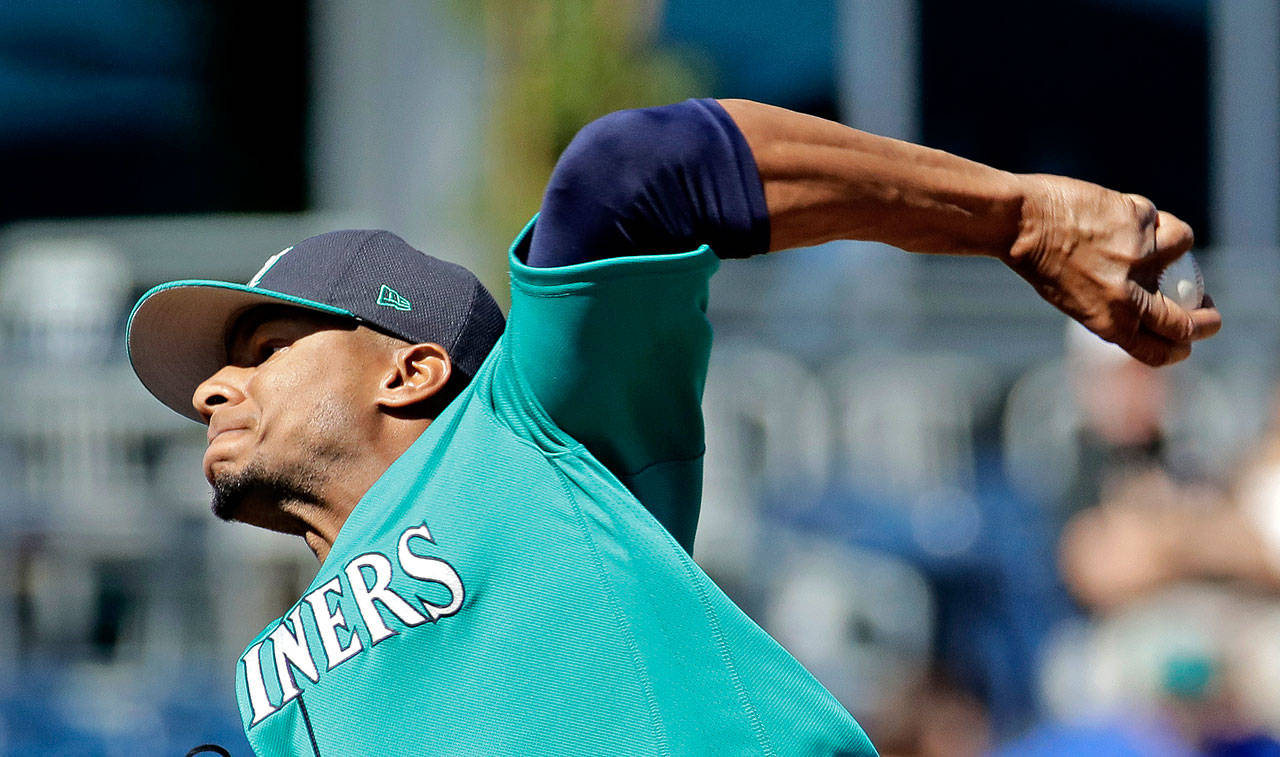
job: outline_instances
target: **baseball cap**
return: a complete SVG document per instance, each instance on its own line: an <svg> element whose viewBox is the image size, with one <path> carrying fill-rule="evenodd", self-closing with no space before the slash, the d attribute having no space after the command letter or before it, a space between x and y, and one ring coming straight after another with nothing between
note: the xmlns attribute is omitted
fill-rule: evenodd
<svg viewBox="0 0 1280 757"><path fill-rule="evenodd" d="M433 342L445 347L455 370L471 378L504 330L504 318L492 295L469 270L418 251L393 233L379 230L341 230L310 237L272 256L246 284L209 280L181 280L158 285L142 296L129 317L126 340L130 362L144 386L171 409L191 419L204 422L190 403L196 386L228 363L227 340L231 329L243 314L257 305L289 305L351 319L414 343Z"/></svg>

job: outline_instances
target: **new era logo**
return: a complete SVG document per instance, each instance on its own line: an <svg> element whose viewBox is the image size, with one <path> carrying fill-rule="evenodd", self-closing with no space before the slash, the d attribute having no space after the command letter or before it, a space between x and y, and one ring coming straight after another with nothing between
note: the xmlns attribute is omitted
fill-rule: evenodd
<svg viewBox="0 0 1280 757"><path fill-rule="evenodd" d="M402 311L410 311L412 307L409 301L393 289L383 283L380 290L377 301L378 305L392 308Z"/></svg>

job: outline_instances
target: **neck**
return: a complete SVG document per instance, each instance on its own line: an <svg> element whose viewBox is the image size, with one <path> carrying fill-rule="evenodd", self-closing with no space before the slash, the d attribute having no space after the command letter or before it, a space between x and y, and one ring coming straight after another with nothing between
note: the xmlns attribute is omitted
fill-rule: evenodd
<svg viewBox="0 0 1280 757"><path fill-rule="evenodd" d="M384 427L384 432L375 440L369 440L364 446L365 454L359 459L329 470L319 498L308 506L300 506L297 513L298 521L305 526L300 534L320 562L324 562L347 519L370 488L430 425L430 420L411 422L401 420Z"/></svg>
<svg viewBox="0 0 1280 757"><path fill-rule="evenodd" d="M364 495L390 464L390 460L381 465L376 461L367 461L363 466L343 466L345 470L331 471L324 483L311 496L276 499L273 510L288 521L282 529L278 523L264 526L301 536L319 561L325 561L333 544L346 521Z"/></svg>

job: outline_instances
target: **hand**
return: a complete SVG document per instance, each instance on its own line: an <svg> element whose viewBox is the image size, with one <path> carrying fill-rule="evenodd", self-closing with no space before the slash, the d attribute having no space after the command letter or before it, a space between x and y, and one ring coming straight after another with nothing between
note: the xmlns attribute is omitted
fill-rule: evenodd
<svg viewBox="0 0 1280 757"><path fill-rule="evenodd" d="M1193 342L1214 335L1221 327L1221 315L1206 296L1205 306L1188 311L1155 290L1160 271L1192 246L1194 239L1190 226L1171 214L1159 210L1143 196L1114 192L1094 184L1058 176L1030 175L1017 177L1024 183L1023 211L1018 236L1003 260L1046 300L1106 340L1115 343L1141 362L1157 367L1187 358Z"/></svg>

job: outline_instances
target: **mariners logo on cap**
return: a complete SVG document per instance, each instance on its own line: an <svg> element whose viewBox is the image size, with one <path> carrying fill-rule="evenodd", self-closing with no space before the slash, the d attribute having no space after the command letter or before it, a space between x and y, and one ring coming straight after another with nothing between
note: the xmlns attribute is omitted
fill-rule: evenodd
<svg viewBox="0 0 1280 757"><path fill-rule="evenodd" d="M269 258L247 283L248 286L257 286L264 275L287 253L291 251L294 247L290 246L275 254Z"/></svg>

